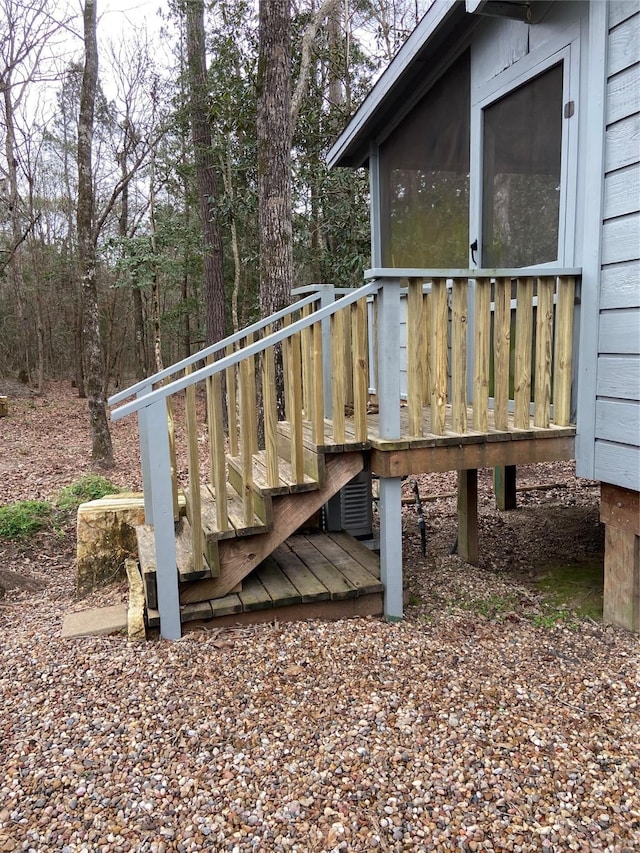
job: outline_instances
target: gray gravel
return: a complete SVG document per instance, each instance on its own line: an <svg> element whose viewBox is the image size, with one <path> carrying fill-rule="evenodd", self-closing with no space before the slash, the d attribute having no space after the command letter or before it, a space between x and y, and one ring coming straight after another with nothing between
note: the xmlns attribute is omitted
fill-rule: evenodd
<svg viewBox="0 0 640 853"><path fill-rule="evenodd" d="M36 596L25 594L0 607L0 739L0 851L218 851L503 850L515 851L640 850L640 742L637 638L587 621L576 627L538 628L516 617L493 622L468 613L392 625L373 619L333 623L307 623L191 633L175 644L159 640L131 646L121 637L64 641L58 636L66 588Z"/></svg>

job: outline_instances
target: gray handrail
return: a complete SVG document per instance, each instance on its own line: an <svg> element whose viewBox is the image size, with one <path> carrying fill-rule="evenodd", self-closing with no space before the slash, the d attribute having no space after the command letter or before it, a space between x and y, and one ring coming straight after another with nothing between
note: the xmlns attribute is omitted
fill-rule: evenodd
<svg viewBox="0 0 640 853"><path fill-rule="evenodd" d="M113 406L132 396L154 384L167 378L172 375L197 362L204 359L250 335L260 331L270 324L277 322L292 313L314 302L318 297L317 291L301 299L289 306L217 342L197 352L113 395L108 400L108 405Z"/></svg>
<svg viewBox="0 0 640 853"><path fill-rule="evenodd" d="M259 340L194 372L135 399L111 412L111 419L115 421L147 407L188 387L225 370L248 358L256 355L268 348L325 319L363 298L378 292L383 283L372 282L342 297L334 302ZM275 320L275 314L263 322L267 325ZM240 338L246 337L250 332L246 329ZM150 379L142 383L142 387L148 386ZM302 300L295 305L299 305L307 300Z"/></svg>
<svg viewBox="0 0 640 853"><path fill-rule="evenodd" d="M532 267L496 269L484 269L480 268L460 269L397 268L374 268L365 271L364 276L365 280L374 280L378 279L431 278L447 279L462 278L472 279L483 278L521 278L527 276L536 278L566 276L580 276L583 268L573 268L536 266Z"/></svg>

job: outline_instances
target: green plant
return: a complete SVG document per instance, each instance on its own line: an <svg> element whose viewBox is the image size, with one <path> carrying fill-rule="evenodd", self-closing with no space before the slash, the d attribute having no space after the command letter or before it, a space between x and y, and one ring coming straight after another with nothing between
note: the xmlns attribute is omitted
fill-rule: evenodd
<svg viewBox="0 0 640 853"><path fill-rule="evenodd" d="M52 507L48 502L36 500L27 500L0 507L0 537L8 539L16 539L28 536L40 530L48 521L52 512Z"/></svg>
<svg viewBox="0 0 640 853"><path fill-rule="evenodd" d="M534 615L532 621L535 627L546 628L552 628L561 622L568 627L572 627L576 624L573 619L573 615L568 609L558 609L546 604L544 613L539 613Z"/></svg>
<svg viewBox="0 0 640 853"><path fill-rule="evenodd" d="M120 489L103 476L94 474L88 474L76 482L63 488L59 493L55 503L58 508L65 511L75 511L81 503L101 498L106 495L117 493Z"/></svg>
<svg viewBox="0 0 640 853"><path fill-rule="evenodd" d="M460 607L465 610L472 611L487 618L498 618L503 613L512 609L514 605L514 601L512 597L493 594L485 598L472 598L461 602Z"/></svg>

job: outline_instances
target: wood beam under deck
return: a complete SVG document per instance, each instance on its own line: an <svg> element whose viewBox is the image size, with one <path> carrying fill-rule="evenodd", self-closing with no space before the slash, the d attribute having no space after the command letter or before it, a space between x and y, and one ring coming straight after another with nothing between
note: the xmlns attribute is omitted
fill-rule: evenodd
<svg viewBox="0 0 640 853"><path fill-rule="evenodd" d="M459 436L440 439L425 447L424 440L391 443L372 442L370 457L372 473L382 477L400 477L421 473L434 473L554 461L566 461L574 458L575 430L567 428L534 431L534 435L501 437L496 439L491 436Z"/></svg>
<svg viewBox="0 0 640 853"><path fill-rule="evenodd" d="M324 452L341 452L351 450L369 450L371 472L381 477L401 477L422 473L437 473L487 467L515 466L532 463L570 460L574 458L575 426L551 426L544 428L517 429L513 424L513 415L509 415L507 429L496 429L490 411L487 432L470 430L464 434L455 433L451 428L451 409L447 406L446 429L444 436L431 433L430 410L427 406L423 411L423 436L418 438L409 435L407 410L404 406L401 411L400 439L394 440L379 438L377 413L367 415L367 442L357 442L351 418L346 419L344 442L339 445L332 444L330 437L320 449ZM304 423L304 442L310 446L313 442L310 424ZM331 421L326 420L326 436L332 435Z"/></svg>

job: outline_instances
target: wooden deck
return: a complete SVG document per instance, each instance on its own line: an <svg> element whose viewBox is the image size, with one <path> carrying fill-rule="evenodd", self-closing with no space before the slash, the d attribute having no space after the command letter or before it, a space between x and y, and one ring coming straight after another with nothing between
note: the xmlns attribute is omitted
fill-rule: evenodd
<svg viewBox="0 0 640 853"><path fill-rule="evenodd" d="M383 593L378 556L347 533L294 535L280 546L243 581L241 590L217 599L183 605L180 610L181 622L186 628L205 623L210 627L278 621L296 621L306 619L326 619L335 620L355 616L380 615L383 611ZM158 627L160 619L158 611L148 608L147 620L149 627Z"/></svg>
<svg viewBox="0 0 640 853"><path fill-rule="evenodd" d="M496 429L492 410L488 414L487 432L470 429L464 434L453 431L451 424L451 406L447 406L445 434L432 433L430 407L424 407L421 435L410 435L408 409L402 406L400 416L401 436L396 440L380 439L378 413L367 413L367 442L357 440L353 418L346 416L344 427L345 440L339 443L332 442L333 426L332 420L326 420L323 442L318 445L314 442L311 421L303 421L302 435L305 447L323 452L341 452L358 449L370 450L371 468L373 474L385 477L395 477L416 474L567 460L574 458L575 426L558 426L518 428L514 425L514 415L510 412L506 429ZM291 427L287 422L281 422L278 427L285 432ZM468 407L468 422L472 423L472 409Z"/></svg>

